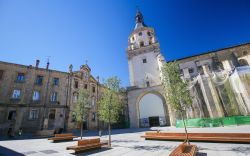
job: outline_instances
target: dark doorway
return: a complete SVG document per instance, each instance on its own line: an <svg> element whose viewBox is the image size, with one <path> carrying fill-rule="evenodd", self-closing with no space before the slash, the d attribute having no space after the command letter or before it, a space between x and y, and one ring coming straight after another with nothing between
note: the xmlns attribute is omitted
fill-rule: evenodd
<svg viewBox="0 0 250 156"><path fill-rule="evenodd" d="M87 130L87 122L85 122L87 121L83 122L83 130Z"/></svg>
<svg viewBox="0 0 250 156"><path fill-rule="evenodd" d="M160 126L159 119L159 117L157 116L153 117L149 117L149 126L151 127L155 127Z"/></svg>

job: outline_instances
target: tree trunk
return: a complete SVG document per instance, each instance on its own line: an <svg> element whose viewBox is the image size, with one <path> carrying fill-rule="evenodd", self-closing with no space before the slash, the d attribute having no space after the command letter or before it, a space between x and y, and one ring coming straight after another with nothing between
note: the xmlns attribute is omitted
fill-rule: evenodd
<svg viewBox="0 0 250 156"><path fill-rule="evenodd" d="M83 123L82 121L80 125L81 127L81 139L82 141L83 129Z"/></svg>
<svg viewBox="0 0 250 156"><path fill-rule="evenodd" d="M185 121L183 116L183 112L181 112L181 116L184 126L186 137L186 141L188 144L189 145L190 145L189 141L188 134Z"/></svg>
<svg viewBox="0 0 250 156"><path fill-rule="evenodd" d="M111 125L109 121L109 127L108 125L109 129L109 141L108 144L110 148L111 146Z"/></svg>
<svg viewBox="0 0 250 156"><path fill-rule="evenodd" d="M109 124L108 129L109 127L109 142L108 143L110 148L111 146L111 114L110 109L111 111L111 107L112 93L110 99L109 112Z"/></svg>

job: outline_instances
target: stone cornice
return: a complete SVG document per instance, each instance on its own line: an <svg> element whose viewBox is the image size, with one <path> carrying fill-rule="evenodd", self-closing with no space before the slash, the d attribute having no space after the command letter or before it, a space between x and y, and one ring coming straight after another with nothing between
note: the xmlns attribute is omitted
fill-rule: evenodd
<svg viewBox="0 0 250 156"><path fill-rule="evenodd" d="M154 44L142 47L137 49L131 50L127 50L128 58L129 59L130 59L134 56L136 56L142 54L143 54L154 51L156 53L160 53L160 48L159 43L154 43Z"/></svg>
<svg viewBox="0 0 250 156"><path fill-rule="evenodd" d="M0 103L0 107L27 107L38 108L42 108L45 106L41 104L29 104L25 103L21 104L5 103ZM45 107L52 108L65 108L68 106L64 105L50 104Z"/></svg>

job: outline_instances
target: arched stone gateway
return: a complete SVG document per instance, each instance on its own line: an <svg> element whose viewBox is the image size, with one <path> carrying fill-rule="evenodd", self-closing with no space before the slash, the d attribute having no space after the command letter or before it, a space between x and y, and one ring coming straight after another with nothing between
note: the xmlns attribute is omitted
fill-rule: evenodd
<svg viewBox="0 0 250 156"><path fill-rule="evenodd" d="M165 100L160 93L150 92L149 93L145 93L141 95L138 99L137 105L139 116L139 127L148 127L163 126L168 125L167 112Z"/></svg>

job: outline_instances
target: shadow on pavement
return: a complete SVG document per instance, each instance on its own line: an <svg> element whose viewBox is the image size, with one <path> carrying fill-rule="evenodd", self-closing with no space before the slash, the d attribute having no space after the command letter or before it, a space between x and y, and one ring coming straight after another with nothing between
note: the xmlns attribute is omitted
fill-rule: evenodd
<svg viewBox="0 0 250 156"><path fill-rule="evenodd" d="M153 146L143 146L137 145L129 148L133 148L135 150L143 150L152 151L167 150L171 150L175 147L173 146L159 146L161 145Z"/></svg>
<svg viewBox="0 0 250 156"><path fill-rule="evenodd" d="M99 149L93 149L80 153L73 154L73 155L80 156L84 156L98 153L110 150L113 148L103 147Z"/></svg>
<svg viewBox="0 0 250 156"><path fill-rule="evenodd" d="M111 134L114 135L128 133L132 133L141 132L150 131L150 129L148 128L129 128L125 129L112 129ZM99 136L99 132L97 131L85 131L84 133L83 131L83 136L91 137L92 136ZM79 136L80 136L80 132L79 130L75 130L71 132L74 133L72 134ZM108 135L108 130L102 130L102 136L104 135Z"/></svg>
<svg viewBox="0 0 250 156"><path fill-rule="evenodd" d="M196 156L207 156L207 153L198 152L197 151Z"/></svg>
<svg viewBox="0 0 250 156"><path fill-rule="evenodd" d="M78 141L76 140L57 140L51 141L53 140L48 140L48 142L57 144L58 143L72 142Z"/></svg>
<svg viewBox="0 0 250 156"><path fill-rule="evenodd" d="M7 148L2 146L0 146L0 156L24 156L24 154L22 154Z"/></svg>
<svg viewBox="0 0 250 156"><path fill-rule="evenodd" d="M246 154L246 155L250 153L250 147L234 147L233 149L232 147L232 151L237 152L242 154Z"/></svg>
<svg viewBox="0 0 250 156"><path fill-rule="evenodd" d="M16 140L20 140L37 139L43 139L51 137L49 136L34 136L33 134L29 133L25 134L21 135L23 136L17 136L11 137L11 138L6 136L2 136L0 137L0 141ZM150 129L148 128L130 128L126 129L113 129L111 133L112 133L112 135L122 134L127 133L134 133L139 132L150 131ZM83 132L83 137L92 137L94 136L99 137L99 132L97 131L87 131ZM74 131L64 132L65 133L73 133L75 135L80 137L80 131L78 130L72 130ZM102 132L102 136L108 135L108 131L107 130L103 130Z"/></svg>

